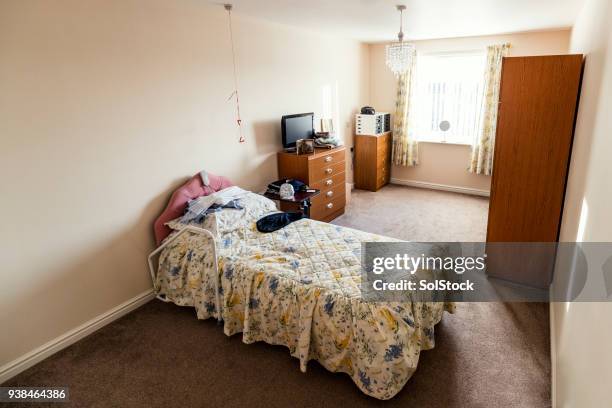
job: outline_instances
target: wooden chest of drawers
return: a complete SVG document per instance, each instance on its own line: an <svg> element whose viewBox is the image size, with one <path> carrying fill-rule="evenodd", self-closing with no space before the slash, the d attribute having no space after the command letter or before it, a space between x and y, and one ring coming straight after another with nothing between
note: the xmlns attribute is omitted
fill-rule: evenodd
<svg viewBox="0 0 612 408"><path fill-rule="evenodd" d="M346 175L345 171L346 161L346 151L344 146L332 149L315 149L315 153L310 155L298 155L294 153L278 152L278 170L279 178L292 178L301 180L313 188L319 189L321 193L311 201L310 215L312 219L329 222L344 213L346 202ZM290 203L281 203L281 210L296 210Z"/></svg>
<svg viewBox="0 0 612 408"><path fill-rule="evenodd" d="M355 178L355 188L376 191L390 182L391 159L391 151L392 135L390 131L380 135L355 135L355 168L354 172Z"/></svg>

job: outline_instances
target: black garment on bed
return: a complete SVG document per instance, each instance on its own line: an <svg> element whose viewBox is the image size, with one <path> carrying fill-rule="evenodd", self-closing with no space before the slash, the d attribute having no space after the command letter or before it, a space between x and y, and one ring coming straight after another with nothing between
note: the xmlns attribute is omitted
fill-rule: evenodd
<svg viewBox="0 0 612 408"><path fill-rule="evenodd" d="M265 216L258 220L256 224L258 231L264 233L273 232L278 230L286 226L295 221L299 220L303 218L303 214L299 212L280 212Z"/></svg>

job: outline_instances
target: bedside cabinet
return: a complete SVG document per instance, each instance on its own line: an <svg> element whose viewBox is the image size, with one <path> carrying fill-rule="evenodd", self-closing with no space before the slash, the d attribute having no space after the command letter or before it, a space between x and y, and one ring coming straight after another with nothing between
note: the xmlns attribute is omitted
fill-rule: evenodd
<svg viewBox="0 0 612 408"><path fill-rule="evenodd" d="M315 149L315 154L305 155L298 155L294 153L279 152L277 157L278 161L278 171L279 179L287 178L298 179L306 183L309 187L320 190L320 194L311 199L310 218L321 221L329 222L344 213L346 202L346 175L345 171L346 161L346 148L342 146L332 149ZM280 208L284 211L296 209L291 204L281 202Z"/></svg>
<svg viewBox="0 0 612 408"><path fill-rule="evenodd" d="M392 139L392 132L388 132L378 135L355 135L355 155L354 170L355 188L373 191L376 191L390 182Z"/></svg>

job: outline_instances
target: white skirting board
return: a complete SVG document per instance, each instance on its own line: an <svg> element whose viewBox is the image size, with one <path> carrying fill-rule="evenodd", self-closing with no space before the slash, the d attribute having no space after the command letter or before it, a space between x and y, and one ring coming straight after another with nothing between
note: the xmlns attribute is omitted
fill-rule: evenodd
<svg viewBox="0 0 612 408"><path fill-rule="evenodd" d="M152 288L136 296L108 311L63 334L26 354L0 367L0 384L6 381L39 362L74 343L106 325L148 302L154 298L154 294Z"/></svg>
<svg viewBox="0 0 612 408"><path fill-rule="evenodd" d="M351 200L351 196L352 192L354 189L354 183L352 183L346 182L346 190L345 188L346 194L346 203L348 204Z"/></svg>
<svg viewBox="0 0 612 408"><path fill-rule="evenodd" d="M490 195L490 191L457 186L425 182L421 181L399 179L395 178L391 178L390 183L392 184L403 185L412 187L429 189L453 192L474 195L489 197Z"/></svg>
<svg viewBox="0 0 612 408"><path fill-rule="evenodd" d="M555 307L555 303L551 302L549 304L550 346L551 368L551 394L552 406L554 407L558 406L557 403L557 363L557 340L555 335L556 331L557 320L556 316Z"/></svg>

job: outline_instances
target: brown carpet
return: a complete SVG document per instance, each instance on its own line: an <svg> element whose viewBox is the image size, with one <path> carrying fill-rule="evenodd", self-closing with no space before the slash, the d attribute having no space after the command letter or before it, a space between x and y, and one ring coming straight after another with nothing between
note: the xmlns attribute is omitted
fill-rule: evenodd
<svg viewBox="0 0 612 408"><path fill-rule="evenodd" d="M488 209L488 198L440 191L430 190L394 185L387 185L376 193L363 190L354 190L345 215L333 220L334 224L355 228L374 233L406 240L425 242L481 242L486 240L486 228Z"/></svg>
<svg viewBox="0 0 612 408"><path fill-rule="evenodd" d="M421 354L418 370L401 392L390 401L379 401L362 394L347 375L330 373L314 362L310 363L306 374L299 372L299 362L289 356L287 349L262 343L245 346L239 336L226 337L215 321L198 321L193 310L155 300L24 372L3 385L40 386L69 386L72 406L97 407L283 407L291 406L350 407L372 406L407 407L550 407L550 376L548 306L541 304L460 303L456 315L446 315L436 329L436 348ZM353 204L368 194L357 193L353 199ZM413 198L420 190L404 189ZM439 193L440 200L445 200L449 193ZM373 205L371 211L381 210ZM376 194L385 195L386 189Z"/></svg>

